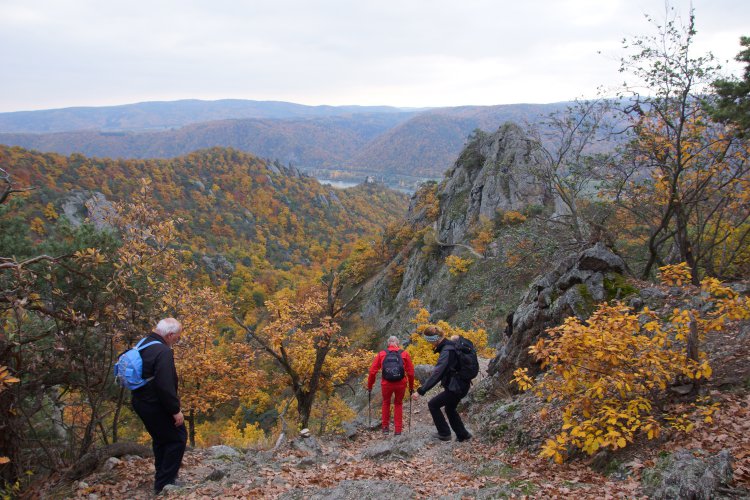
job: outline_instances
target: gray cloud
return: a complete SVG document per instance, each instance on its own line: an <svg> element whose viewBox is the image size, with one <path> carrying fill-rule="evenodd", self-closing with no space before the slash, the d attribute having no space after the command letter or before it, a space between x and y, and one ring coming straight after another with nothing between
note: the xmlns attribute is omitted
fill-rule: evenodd
<svg viewBox="0 0 750 500"><path fill-rule="evenodd" d="M403 106L427 106L559 101L592 94L599 85L612 85L622 78L617 72L621 38L653 31L642 15L646 12L661 20L665 13L663 0L530 0L523 2L488 0L405 0L353 1L349 0L193 1L0 0L0 62L4 69L0 84L0 112L80 105L106 105L148 100L241 98L284 100L310 104L385 104ZM722 59L731 59L739 50L738 40L750 24L750 3L745 0L694 0L699 33L695 43L701 51L711 50ZM688 0L673 2L686 16Z"/></svg>

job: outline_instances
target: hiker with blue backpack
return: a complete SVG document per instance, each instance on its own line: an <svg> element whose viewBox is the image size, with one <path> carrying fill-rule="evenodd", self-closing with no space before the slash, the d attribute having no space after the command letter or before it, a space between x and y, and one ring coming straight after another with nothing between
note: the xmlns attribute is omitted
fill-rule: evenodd
<svg viewBox="0 0 750 500"><path fill-rule="evenodd" d="M120 384L131 390L133 408L143 422L152 439L152 445L155 461L155 473L154 492L158 495L167 484L176 484L187 440L187 434L178 394L178 380L173 356L172 347L180 340L182 329L180 322L172 317L160 320L154 330L134 347L120 356L115 366L115 377Z"/></svg>
<svg viewBox="0 0 750 500"><path fill-rule="evenodd" d="M440 382L444 391L429 400L428 407L437 430L432 436L443 441L448 441L452 439L451 428L459 442L467 441L472 438L472 434L467 431L457 410L458 405L463 397L467 395L471 384L471 380L476 377L479 371L478 359L473 344L467 339L457 336L447 339L441 329L431 325L426 328L422 334L424 339L433 346L434 352L439 353L439 357L430 376L412 397L417 400ZM448 422L441 411L444 406Z"/></svg>
<svg viewBox="0 0 750 500"><path fill-rule="evenodd" d="M390 412L391 399L393 396L394 432L397 436L402 433L403 425L403 401L408 381L409 390L412 394L414 386L414 367L409 353L400 348L399 338L390 336L387 343L387 349L379 352L374 359L370 368L367 386L370 395L378 372L381 372L382 412L382 430L383 434L389 434Z"/></svg>

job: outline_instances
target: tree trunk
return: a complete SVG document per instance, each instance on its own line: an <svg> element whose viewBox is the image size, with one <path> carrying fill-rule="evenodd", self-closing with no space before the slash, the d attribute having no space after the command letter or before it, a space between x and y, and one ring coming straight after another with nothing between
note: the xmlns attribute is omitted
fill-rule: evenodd
<svg viewBox="0 0 750 500"><path fill-rule="evenodd" d="M687 343L686 347L688 360L689 359L697 363L699 360L699 338L697 326L697 323L691 311L690 315L689 332L687 339Z"/></svg>
<svg viewBox="0 0 750 500"><path fill-rule="evenodd" d="M151 448L137 443L125 442L116 443L97 449L91 451L83 456L72 466L65 472L65 477L69 480L79 480L92 472L110 457L121 457L127 455L137 455L143 457L148 457L153 455Z"/></svg>
<svg viewBox="0 0 750 500"><path fill-rule="evenodd" d="M99 401L90 401L91 416L86 426L82 439L79 451L76 458L79 459L88 452L94 441L96 429L99 422Z"/></svg>
<svg viewBox="0 0 750 500"><path fill-rule="evenodd" d="M20 439L19 432L21 428L21 423L13 410L16 400L16 395L14 390L11 388L0 393L0 457L7 457L10 461L8 464L0 465L0 479L12 484L21 476L20 451L19 445Z"/></svg>
<svg viewBox="0 0 750 500"><path fill-rule="evenodd" d="M681 261L686 262L689 267L690 267L692 275L692 283L695 285L699 285L700 281L699 276L699 270L692 251L692 245L688 233L688 223L681 207L675 210L675 218L677 226L675 237L679 252Z"/></svg>
<svg viewBox="0 0 750 500"><path fill-rule="evenodd" d="M305 391L301 392L297 398L298 404L298 413L300 421L300 428L307 428L310 417L313 404L314 403L315 393L314 391Z"/></svg>
<svg viewBox="0 0 750 500"><path fill-rule="evenodd" d="M319 429L318 434L322 436L325 433L328 414L328 410L330 405L330 398L327 398L323 411L319 425Z"/></svg>
<svg viewBox="0 0 750 500"><path fill-rule="evenodd" d="M187 418L188 424L188 430L190 446L195 448L195 417L194 410L191 409Z"/></svg>
<svg viewBox="0 0 750 500"><path fill-rule="evenodd" d="M112 439L113 443L118 442L119 418L124 399L124 393L125 389L124 387L120 387L118 398L113 418L112 431Z"/></svg>

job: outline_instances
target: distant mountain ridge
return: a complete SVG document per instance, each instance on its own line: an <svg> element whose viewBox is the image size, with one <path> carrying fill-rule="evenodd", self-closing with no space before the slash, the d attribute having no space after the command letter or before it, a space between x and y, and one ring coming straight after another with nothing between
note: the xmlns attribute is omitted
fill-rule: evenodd
<svg viewBox="0 0 750 500"><path fill-rule="evenodd" d="M9 130L12 122L18 131L25 122L29 128L42 126L31 122L48 119L50 129L59 129L69 119L69 129L53 133L0 133L0 144L12 145L46 152L126 159L171 158L209 147L230 147L307 170L326 169L390 176L406 175L418 178L439 178L455 161L469 134L478 128L492 133L506 122L532 122L550 113L564 109L570 103L501 105L495 106L467 106L421 110L384 107L330 106L305 106L292 103L226 100L222 101L178 101L167 103L147 103L105 108L83 108L15 113L0 113L0 132ZM170 128L169 123L187 122L205 117L203 121ZM84 123L101 125L87 130L75 129ZM230 118L208 121L207 117L233 114ZM80 109L86 120L76 121ZM243 114L265 115L244 119ZM155 130L143 131L144 125L150 125Z"/></svg>
<svg viewBox="0 0 750 500"><path fill-rule="evenodd" d="M185 126L190 124L217 120L250 118L269 119L315 118L361 114L405 113L407 117L416 110L384 106L312 106L280 101L264 101L233 99L226 99L211 101L188 99L173 101L152 101L114 106L92 107L73 107L56 109L0 113L0 133L44 133L67 132L80 130L121 131L136 131L159 130Z"/></svg>
<svg viewBox="0 0 750 500"><path fill-rule="evenodd" d="M24 148L67 155L79 153L85 156L130 159L166 159L181 156L200 149L215 147L229 147L269 159L277 159L285 164L313 168L341 166L370 141L398 124L404 118L398 114L363 114L355 117L339 116L322 117L315 119L300 118L284 120L274 119L232 119L191 124L177 129L148 132L112 132L93 130L60 132L48 134L0 134L0 144L19 146Z"/></svg>

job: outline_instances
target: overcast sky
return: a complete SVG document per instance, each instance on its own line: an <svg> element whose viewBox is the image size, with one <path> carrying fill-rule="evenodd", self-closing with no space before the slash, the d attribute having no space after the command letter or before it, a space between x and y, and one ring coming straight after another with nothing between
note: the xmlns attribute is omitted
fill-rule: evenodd
<svg viewBox="0 0 750 500"><path fill-rule="evenodd" d="M289 101L305 104L423 106L487 105L528 102L545 103L592 96L598 86L612 87L624 78L618 71L622 37L655 33L643 14L664 20L664 0L130 0L0 0L0 112L76 106L98 106L157 100L234 98ZM697 22L696 49L730 61L724 68L738 75L740 66L732 60L740 49L739 36L750 35L750 0L693 0ZM672 4L687 17L689 1L673 0Z"/></svg>

